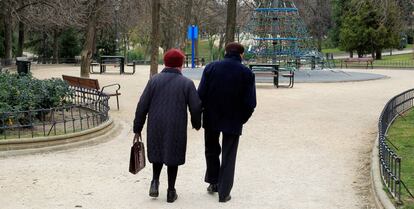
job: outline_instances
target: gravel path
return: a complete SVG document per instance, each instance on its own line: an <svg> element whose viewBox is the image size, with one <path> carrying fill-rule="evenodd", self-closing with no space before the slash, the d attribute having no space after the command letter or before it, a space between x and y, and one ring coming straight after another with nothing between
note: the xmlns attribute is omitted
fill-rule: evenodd
<svg viewBox="0 0 414 209"><path fill-rule="evenodd" d="M0 159L0 204L2 209L27 208L39 209L50 208L126 209L133 208L254 208L303 209L350 209L373 208L369 187L369 163L370 151L376 136L376 123L380 112L388 99L405 90L413 87L414 71L402 70L375 70L370 72L386 75L391 78L373 81L361 82L316 84L308 83L297 84L293 89L275 89L269 84L257 84L258 107L251 120L247 125L240 142L236 171L235 185L232 194L233 199L227 204L218 204L218 197L207 194L203 177L205 166L204 157L203 132L197 132L189 128L187 163L180 167L176 186L179 198L175 204L166 204L166 169L162 173L159 199L155 200L148 197L148 190L151 177L151 168L147 168L135 176L128 173L129 151L132 139L132 122L137 100L147 81L149 67L139 67L135 76L114 74L91 75L103 84L118 82L122 85L121 110L116 110L115 99L111 99L111 115L123 128L119 136L106 143L93 146L59 152L41 154L32 156L22 156ZM62 74L79 75L78 67L43 67L33 66L34 76L41 78L58 77ZM354 72L366 72L364 69Z"/></svg>

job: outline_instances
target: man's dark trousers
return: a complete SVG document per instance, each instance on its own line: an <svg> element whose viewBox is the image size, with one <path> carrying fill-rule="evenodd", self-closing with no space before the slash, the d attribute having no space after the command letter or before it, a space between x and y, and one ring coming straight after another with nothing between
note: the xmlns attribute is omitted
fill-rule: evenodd
<svg viewBox="0 0 414 209"><path fill-rule="evenodd" d="M205 182L212 184L218 184L218 189L219 197L223 198L229 195L233 185L237 151L239 140L240 135L229 134L223 133L222 148L220 146L219 140L220 132L205 129L205 154L207 166L207 169L205 177ZM219 157L222 150L222 161L220 167L220 161Z"/></svg>

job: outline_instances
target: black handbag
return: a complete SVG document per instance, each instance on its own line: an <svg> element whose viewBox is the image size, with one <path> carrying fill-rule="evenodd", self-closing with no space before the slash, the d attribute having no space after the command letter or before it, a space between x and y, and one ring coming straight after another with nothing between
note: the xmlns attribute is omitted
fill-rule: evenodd
<svg viewBox="0 0 414 209"><path fill-rule="evenodd" d="M133 174L136 174L144 168L146 164L145 155L145 150L144 145L140 136L138 139L138 141L134 141L134 143L132 147L131 146L130 161L129 168L129 172Z"/></svg>

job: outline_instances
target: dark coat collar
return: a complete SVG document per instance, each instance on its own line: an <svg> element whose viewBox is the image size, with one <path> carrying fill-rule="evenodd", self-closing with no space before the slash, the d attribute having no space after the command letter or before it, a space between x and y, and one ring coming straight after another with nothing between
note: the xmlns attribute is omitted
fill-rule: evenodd
<svg viewBox="0 0 414 209"><path fill-rule="evenodd" d="M161 73L174 73L182 75L181 71L177 69L173 68L166 67L168 68L164 68Z"/></svg>
<svg viewBox="0 0 414 209"><path fill-rule="evenodd" d="M226 59L230 59L235 60L241 62L242 60L240 55L235 53L227 53L229 54L225 54L224 58Z"/></svg>

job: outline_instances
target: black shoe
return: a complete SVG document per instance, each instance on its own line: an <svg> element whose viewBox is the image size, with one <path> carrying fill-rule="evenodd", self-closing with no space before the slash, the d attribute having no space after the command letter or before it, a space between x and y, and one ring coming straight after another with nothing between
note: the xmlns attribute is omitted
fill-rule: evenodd
<svg viewBox="0 0 414 209"><path fill-rule="evenodd" d="M216 184L210 184L207 189L207 190L209 193L213 193L218 192L218 185Z"/></svg>
<svg viewBox="0 0 414 209"><path fill-rule="evenodd" d="M219 200L219 202L225 203L226 202L230 200L231 200L231 196L229 195L225 197L220 197Z"/></svg>
<svg viewBox="0 0 414 209"><path fill-rule="evenodd" d="M167 193L167 202L169 203L173 203L178 197L178 196L175 189L173 190L168 190Z"/></svg>
<svg viewBox="0 0 414 209"><path fill-rule="evenodd" d="M151 184L149 192L149 196L152 197L158 197L159 195L159 181L155 180L153 180L152 179Z"/></svg>

